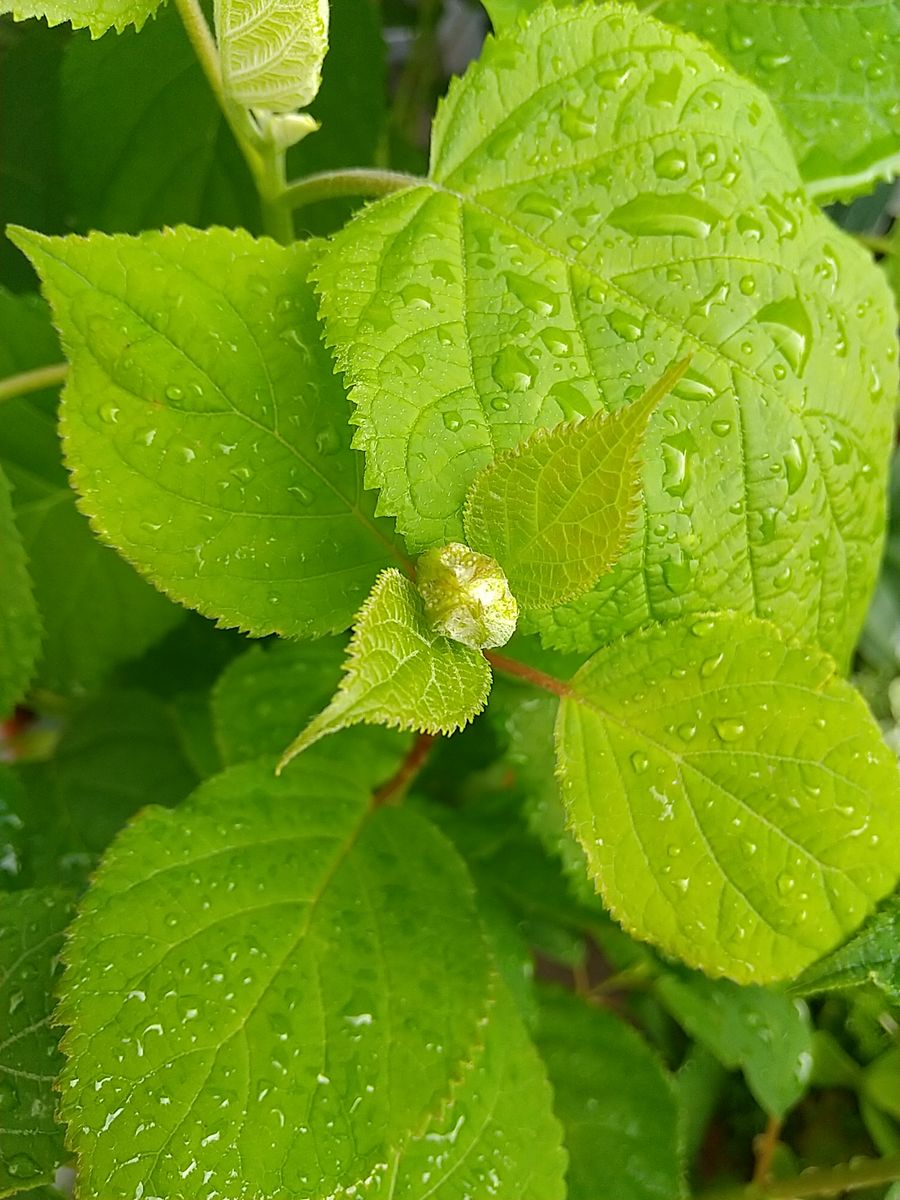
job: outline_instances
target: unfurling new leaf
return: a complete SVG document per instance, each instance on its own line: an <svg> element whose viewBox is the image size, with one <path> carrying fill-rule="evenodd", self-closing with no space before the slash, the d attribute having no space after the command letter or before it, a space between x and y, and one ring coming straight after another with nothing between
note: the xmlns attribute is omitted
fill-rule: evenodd
<svg viewBox="0 0 900 1200"><path fill-rule="evenodd" d="M224 87L228 97L244 107L267 114L289 114L310 104L319 90L322 64L328 47L329 0L215 0L215 24ZM317 127L311 117L300 117L309 124L299 135Z"/></svg>
<svg viewBox="0 0 900 1200"><path fill-rule="evenodd" d="M649 420L659 403L686 373L690 360L684 360L671 368L637 400L613 413L598 412L578 422L559 424L549 431L540 430L516 449L502 454L477 477L466 499L465 524L468 541L475 549L494 557L505 571L513 592L525 611L551 608L584 593L611 567L626 544L639 499L640 467L639 451Z"/></svg>
<svg viewBox="0 0 900 1200"><path fill-rule="evenodd" d="M515 632L519 610L506 576L494 558L475 551L463 543L451 543L445 546L433 548L420 557L417 564L417 584L424 603L426 616L434 631L466 646L480 650L503 646Z"/></svg>
<svg viewBox="0 0 900 1200"><path fill-rule="evenodd" d="M357 618L349 649L345 675L331 704L308 725L283 754L279 769L321 737L359 722L379 724L436 734L453 732L463 726L484 708L491 685L491 670L481 653L432 631L426 616L423 601L415 586L398 571L391 568L381 574Z"/></svg>
<svg viewBox="0 0 900 1200"><path fill-rule="evenodd" d="M713 975L726 975L739 982L766 982L792 976L848 935L895 883L900 869L900 782L897 766L859 695L836 674L834 663L819 650L784 643L773 626L733 613L702 619L689 619L643 630L600 651L572 678L557 721L558 765L570 821L585 850L593 878L611 912L631 932Z"/></svg>

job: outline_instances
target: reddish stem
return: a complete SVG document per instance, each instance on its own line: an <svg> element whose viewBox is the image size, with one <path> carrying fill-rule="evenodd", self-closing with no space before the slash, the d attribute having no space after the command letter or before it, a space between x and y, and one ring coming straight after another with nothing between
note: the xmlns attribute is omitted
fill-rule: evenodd
<svg viewBox="0 0 900 1200"><path fill-rule="evenodd" d="M570 685L549 675L516 660L488 651L485 656L490 664L497 670L503 673L522 680L541 689L563 698L571 696L573 691Z"/></svg>
<svg viewBox="0 0 900 1200"><path fill-rule="evenodd" d="M403 795L425 764L436 740L435 735L424 733L419 735L395 774L373 794L372 804L374 808L386 805L395 805L399 803Z"/></svg>

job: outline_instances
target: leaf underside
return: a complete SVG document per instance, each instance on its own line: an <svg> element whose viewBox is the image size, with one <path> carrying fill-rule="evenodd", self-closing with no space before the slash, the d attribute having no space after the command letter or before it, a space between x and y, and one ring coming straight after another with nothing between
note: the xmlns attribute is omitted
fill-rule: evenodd
<svg viewBox="0 0 900 1200"><path fill-rule="evenodd" d="M725 614L702 620L688 619L641 631L599 652L574 676L557 721L558 766L571 826L584 847L592 876L610 911L629 931L710 974L759 983L790 977L846 937L895 884L900 868L900 849L895 834L900 813L900 785L896 763L857 692L836 676L834 664L818 650L785 644L771 626L737 615Z"/></svg>
<svg viewBox="0 0 900 1200"><path fill-rule="evenodd" d="M82 1187L91 1192L179 1197L206 1197L212 1189L240 1198L348 1195L404 1181L396 1196L420 1197L423 1170L449 1176L436 1193L444 1200L464 1200L460 1184L494 1180L498 1197L561 1198L562 1161L546 1083L515 1016L500 997L463 866L444 838L409 810L372 809L361 781L313 751L278 779L258 763L236 767L206 784L176 816L151 808L118 840L82 906L68 947L62 1013L68 1025L62 1107L83 1166ZM527 1084L519 1110L529 1122L517 1131L509 1106ZM186 904L197 895L198 878L205 902Z"/></svg>
<svg viewBox="0 0 900 1200"><path fill-rule="evenodd" d="M589 593L539 620L542 636L557 648L587 652L651 619L727 607L756 613L847 661L874 581L883 526L882 498L896 387L894 316L886 287L864 252L836 229L805 196L787 141L766 97L690 38L628 8L545 7L524 27L486 45L482 58L454 83L435 120L430 182L371 205L336 237L315 271L327 333L352 390L358 444L366 453L366 478L415 550L462 538L464 496L479 471L541 427L623 405L641 394L665 364L692 353L692 366L647 434L642 516L617 566Z"/></svg>
<svg viewBox="0 0 900 1200"><path fill-rule="evenodd" d="M363 492L358 457L349 449L345 399L319 337L307 272L312 252L307 244L284 248L237 231L179 229L132 237L99 235L53 239L19 230L14 237L40 271L72 369L63 400L62 426L67 459L83 506L98 533L177 601L256 635L316 636L347 627L380 568L396 555L389 525L374 518L372 499Z"/></svg>
<svg viewBox="0 0 900 1200"><path fill-rule="evenodd" d="M215 26L225 91L230 98L248 108L283 113L308 106L319 90L322 64L328 45L328 0L215 0Z"/></svg>
<svg viewBox="0 0 900 1200"><path fill-rule="evenodd" d="M807 995L873 983L895 1003L900 1003L900 897L894 896L889 898L881 908L848 943L813 965L797 980L793 990L802 995Z"/></svg>
<svg viewBox="0 0 900 1200"><path fill-rule="evenodd" d="M484 708L491 685L491 672L485 657L479 652L431 631L427 623L422 600L413 583L395 569L383 571L358 615L348 652L345 674L331 703L307 725L282 756L281 767L322 737L359 722L430 733L452 733L465 725Z"/></svg>

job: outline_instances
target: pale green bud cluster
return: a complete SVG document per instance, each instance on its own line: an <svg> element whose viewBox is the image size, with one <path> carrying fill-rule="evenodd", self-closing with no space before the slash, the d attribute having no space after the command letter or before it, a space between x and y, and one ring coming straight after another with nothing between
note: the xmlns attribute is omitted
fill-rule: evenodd
<svg viewBox="0 0 900 1200"><path fill-rule="evenodd" d="M435 631L474 649L487 649L504 645L515 631L518 617L518 604L511 592L505 575L495 559L472 550L464 544L455 542L428 551L420 557L417 566L417 581L428 619Z"/></svg>

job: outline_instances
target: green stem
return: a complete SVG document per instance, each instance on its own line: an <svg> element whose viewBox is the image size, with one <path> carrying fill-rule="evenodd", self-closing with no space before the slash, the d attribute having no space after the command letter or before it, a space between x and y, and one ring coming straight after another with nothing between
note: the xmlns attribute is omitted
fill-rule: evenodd
<svg viewBox="0 0 900 1200"><path fill-rule="evenodd" d="M58 386L65 380L68 370L68 363L59 363L20 373L0 380L0 401L11 399L50 387Z"/></svg>
<svg viewBox="0 0 900 1200"><path fill-rule="evenodd" d="M884 255L890 255L896 252L896 247L892 238L884 236L861 234L855 234L856 239L873 253Z"/></svg>
<svg viewBox="0 0 900 1200"><path fill-rule="evenodd" d="M204 16L198 0L174 0L188 37L217 102L253 177L259 197L264 229L267 234L285 245L294 240L294 230L290 207L285 201L286 183L284 161L285 152L263 137L248 111L230 99L225 88L217 46Z"/></svg>
<svg viewBox="0 0 900 1200"><path fill-rule="evenodd" d="M284 202L288 208L294 210L319 201L347 196L381 197L409 187L428 185L428 181L422 177L399 172L367 168L355 168L343 170L320 172L288 184L283 197Z"/></svg>
<svg viewBox="0 0 900 1200"><path fill-rule="evenodd" d="M847 1192L894 1182L900 1179L900 1156L878 1159L862 1159L830 1168L814 1168L790 1179L772 1181L765 1184L751 1184L736 1188L704 1193L704 1200L805 1200L810 1197L840 1196Z"/></svg>

